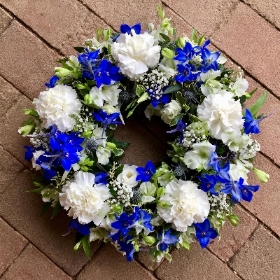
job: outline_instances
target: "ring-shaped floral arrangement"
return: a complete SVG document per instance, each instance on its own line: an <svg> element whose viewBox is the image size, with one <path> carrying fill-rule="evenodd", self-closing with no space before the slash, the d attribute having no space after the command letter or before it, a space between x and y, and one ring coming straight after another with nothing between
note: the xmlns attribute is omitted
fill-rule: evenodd
<svg viewBox="0 0 280 280"><path fill-rule="evenodd" d="M266 98L264 93L251 108L244 108L244 103L254 92L247 92L248 82L242 76L242 72L224 67L226 60L219 51L211 51L209 47L210 41L198 36L195 30L190 37L176 37L176 33L162 9L157 8L162 21L156 29L151 23L148 31L142 31L140 23L133 26L122 24L119 33L112 33L109 28L103 30L99 29L95 38L86 41L83 47L77 47L78 55L60 60L61 67L55 67L55 74L46 85L47 89L34 99L35 109L25 109L24 114L30 117L19 130L19 133L30 138L32 146L26 146L25 160L32 160L33 168L41 171L42 176L34 180L35 192L40 193L45 204L43 208L53 207L53 217L63 208L73 218L69 225L69 230L75 229L77 233L77 242L74 249L82 248L90 258L90 242L96 240L110 241L125 254L128 261L134 259L134 253L148 247L155 260L159 261L163 258L171 259L170 250L175 247L189 249L191 241L197 239L203 249L218 235L227 218L235 226L240 219L232 212L233 206L242 200L251 201L254 192L258 190L259 186L247 184L247 174L253 169L260 181L267 182L269 175L253 166L253 159L261 146L250 135L260 133L259 123L264 117L258 113ZM119 141L114 138L114 131L118 125L125 125L124 118L133 115L135 108L140 108L148 119L158 118L171 127L167 132L171 138L166 160L156 166L149 160L145 166L122 164L118 161L124 154L124 148L128 146L127 141Z"/></svg>

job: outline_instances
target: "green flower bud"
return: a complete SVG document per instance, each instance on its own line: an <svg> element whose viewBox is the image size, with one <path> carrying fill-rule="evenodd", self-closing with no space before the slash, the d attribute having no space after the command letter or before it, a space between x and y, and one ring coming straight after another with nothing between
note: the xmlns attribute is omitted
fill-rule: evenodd
<svg viewBox="0 0 280 280"><path fill-rule="evenodd" d="M164 187L161 187L157 189L157 197L161 197L164 193L165 190Z"/></svg>
<svg viewBox="0 0 280 280"><path fill-rule="evenodd" d="M107 41L109 40L111 33L111 32L110 28L106 28L103 32L104 40Z"/></svg>
<svg viewBox="0 0 280 280"><path fill-rule="evenodd" d="M159 201L158 204L158 206L162 208L166 208L170 207L170 203L169 205L166 201Z"/></svg>
<svg viewBox="0 0 280 280"><path fill-rule="evenodd" d="M186 39L185 39L181 37L179 38L178 38L177 42L177 46L182 49L183 49L186 43Z"/></svg>
<svg viewBox="0 0 280 280"><path fill-rule="evenodd" d="M254 167L253 170L255 173L260 182L266 183L266 181L267 183L270 177L270 175L261 170L258 169Z"/></svg>
<svg viewBox="0 0 280 280"><path fill-rule="evenodd" d="M113 150L117 148L115 144L111 142L107 142L106 145L108 147Z"/></svg>
<svg viewBox="0 0 280 280"><path fill-rule="evenodd" d="M154 237L150 236L143 235L143 240L144 240L146 244L150 246L154 244L156 240L155 239Z"/></svg>
<svg viewBox="0 0 280 280"><path fill-rule="evenodd" d="M113 204L115 205L111 206L112 207L112 211L117 214L120 214L122 211L122 207L118 204Z"/></svg>
<svg viewBox="0 0 280 280"><path fill-rule="evenodd" d="M236 215L232 215L228 216L228 218L230 222L233 226L237 226L239 224L240 220L238 216Z"/></svg>
<svg viewBox="0 0 280 280"><path fill-rule="evenodd" d="M167 48L163 48L161 54L162 52L162 54L165 58L172 59L175 57L175 52Z"/></svg>
<svg viewBox="0 0 280 280"><path fill-rule="evenodd" d="M93 103L93 101L92 97L88 94L87 93L84 97L84 101L86 105L87 104L88 105Z"/></svg>
<svg viewBox="0 0 280 280"><path fill-rule="evenodd" d="M68 69L61 67L55 67L55 72L56 76L58 76L60 78L65 77L71 75L72 75L72 71L68 70Z"/></svg>
<svg viewBox="0 0 280 280"><path fill-rule="evenodd" d="M92 133L90 130L86 130L88 131L84 131L82 134L82 137L85 138L90 138Z"/></svg>

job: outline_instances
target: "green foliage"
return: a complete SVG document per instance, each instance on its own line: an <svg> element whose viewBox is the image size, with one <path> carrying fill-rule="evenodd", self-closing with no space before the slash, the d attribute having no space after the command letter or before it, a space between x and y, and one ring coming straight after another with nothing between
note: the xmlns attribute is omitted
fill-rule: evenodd
<svg viewBox="0 0 280 280"><path fill-rule="evenodd" d="M266 100L267 96L267 92L266 92L260 96L257 100L249 109L251 113L254 118L257 118L257 115L259 111L264 104Z"/></svg>

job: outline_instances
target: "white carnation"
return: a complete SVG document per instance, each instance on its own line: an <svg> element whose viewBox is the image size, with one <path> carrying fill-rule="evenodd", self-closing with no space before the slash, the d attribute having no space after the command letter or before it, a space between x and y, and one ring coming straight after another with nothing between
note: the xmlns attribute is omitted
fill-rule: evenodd
<svg viewBox="0 0 280 280"><path fill-rule="evenodd" d="M158 64L160 57L160 46L156 44L153 36L146 32L142 34L135 34L134 30L132 30L132 35L127 34L121 34L117 40L117 42L114 42L112 46L112 54L114 58L117 62L123 74L129 77L130 79L135 80L142 74L148 71L148 68L154 67Z"/></svg>
<svg viewBox="0 0 280 280"><path fill-rule="evenodd" d="M64 132L72 130L75 124L75 120L70 115L78 115L82 105L78 99L77 94L75 90L69 86L65 85L56 85L56 86L40 93L39 98L35 98L33 102L40 117L43 121L43 127L48 128L53 125L57 126L58 130Z"/></svg>
<svg viewBox="0 0 280 280"><path fill-rule="evenodd" d="M209 142L208 141L204 141L202 142L193 144L192 148L194 148L186 153L183 160L186 165L191 169L197 169L199 170L204 169L208 169L208 164L212 154L215 151L216 147Z"/></svg>
<svg viewBox="0 0 280 280"><path fill-rule="evenodd" d="M178 103L177 101L173 100L170 103L166 104L162 110L161 111L161 117L164 122L168 124L170 124L170 123L174 117L175 117L180 113L182 108L181 107Z"/></svg>
<svg viewBox="0 0 280 280"><path fill-rule="evenodd" d="M200 223L204 221L207 217L210 210L210 206L207 194L203 191L199 189L197 184L191 181L186 181L174 179L170 183L166 185L165 194L161 197L159 201L168 203L171 206L162 208L158 205L157 209L159 216L164 219L168 223L172 223L172 227L178 231L184 232L194 223Z"/></svg>
<svg viewBox="0 0 280 280"><path fill-rule="evenodd" d="M238 134L243 127L242 108L240 102L233 99L233 94L224 90L222 90L217 93L208 95L200 105L198 105L197 112L198 117L201 121L205 121L208 125L210 132L211 136L218 139L222 139L224 134L234 132L232 133Z"/></svg>
<svg viewBox="0 0 280 280"><path fill-rule="evenodd" d="M133 187L137 185L138 183L136 180L137 175L138 177L138 173L136 170L137 167L135 165L131 165L125 164L122 172L117 176L117 180L122 183L130 187Z"/></svg>
<svg viewBox="0 0 280 280"><path fill-rule="evenodd" d="M63 209L69 210L68 215L78 219L79 223L84 224L90 223L92 221L98 226L102 221L109 211L110 209L109 205L105 201L111 197L110 191L105 185L101 184L95 184L95 178L94 174L79 171L75 174L75 178L72 182L68 182L62 189L62 193L59 194L60 204L65 208Z"/></svg>

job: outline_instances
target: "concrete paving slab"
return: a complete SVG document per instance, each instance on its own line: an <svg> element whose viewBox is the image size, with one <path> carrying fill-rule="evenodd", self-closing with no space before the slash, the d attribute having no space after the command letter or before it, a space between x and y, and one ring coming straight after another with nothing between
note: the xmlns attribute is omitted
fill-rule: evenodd
<svg viewBox="0 0 280 280"><path fill-rule="evenodd" d="M21 235L11 227L2 219L0 217L0 250L1 254L0 267L0 277L5 271L13 262L18 256L24 248L28 243L28 240L27 240Z"/></svg>
<svg viewBox="0 0 280 280"><path fill-rule="evenodd" d="M280 270L279 254L280 248L280 242L264 228L261 225L256 231L252 237L246 243L241 249L239 253L235 255L233 259L228 263L232 268L237 271L240 276L247 280L262 280L260 279L279 280Z"/></svg>

